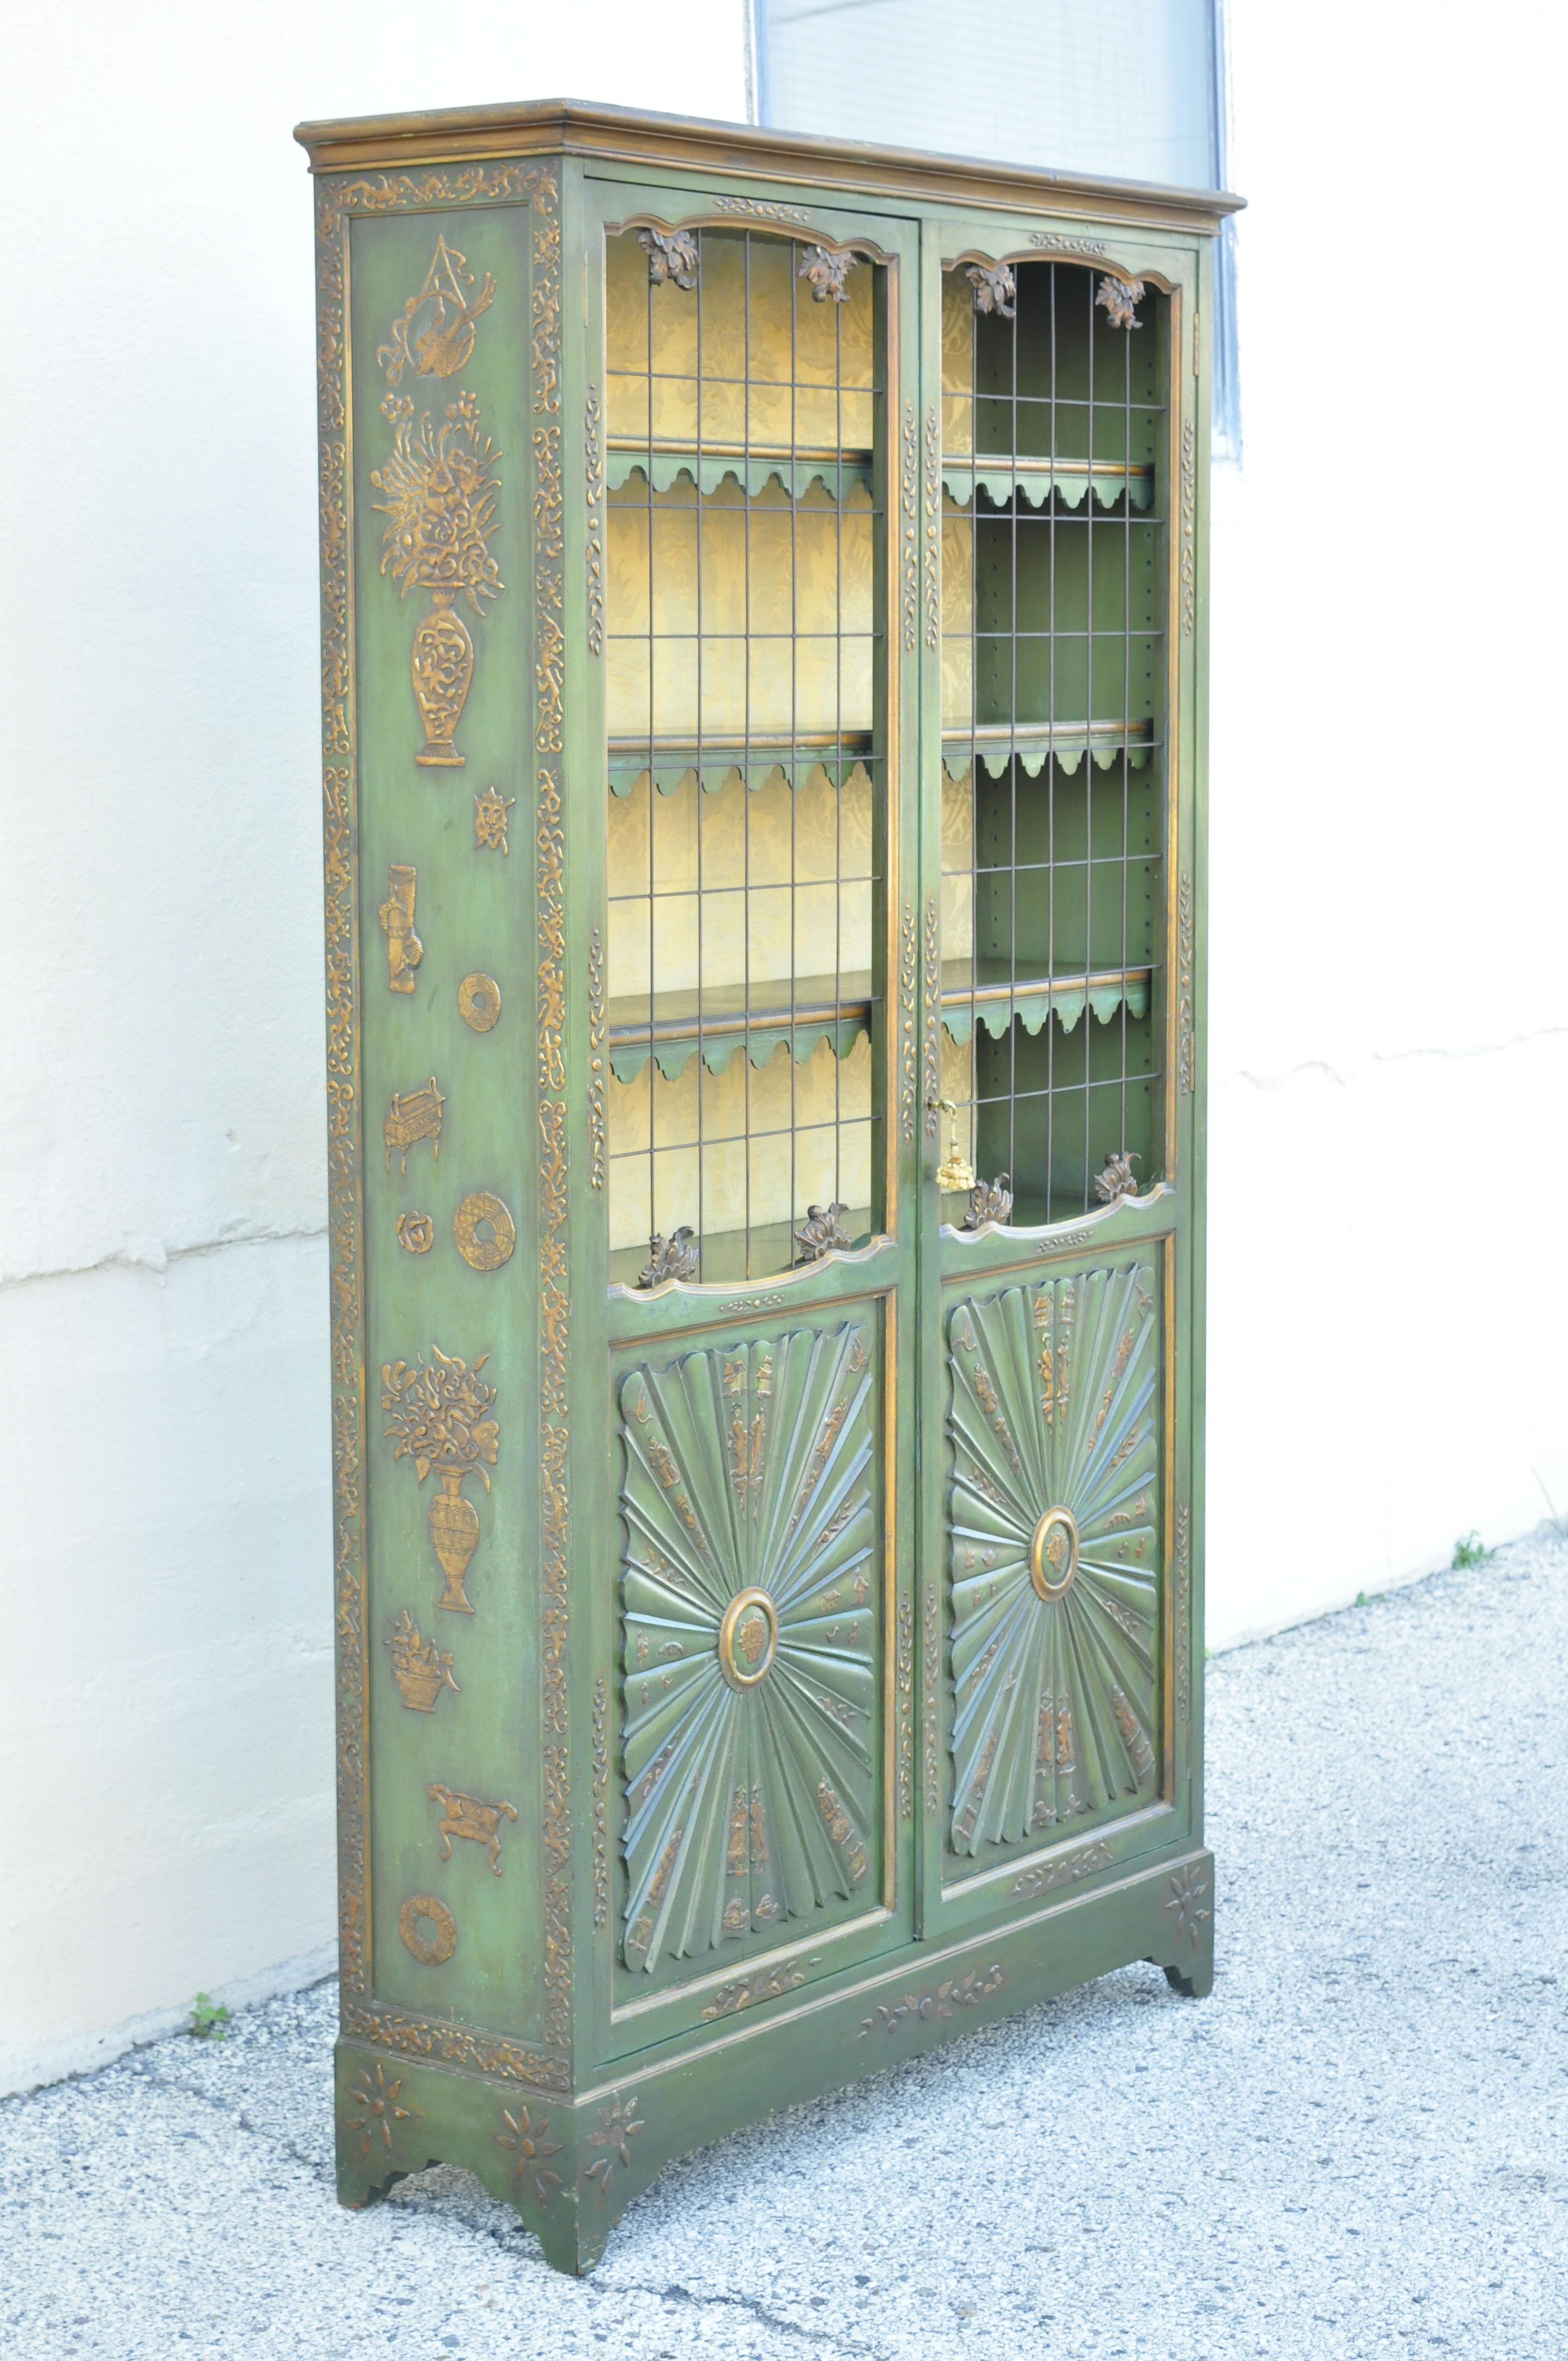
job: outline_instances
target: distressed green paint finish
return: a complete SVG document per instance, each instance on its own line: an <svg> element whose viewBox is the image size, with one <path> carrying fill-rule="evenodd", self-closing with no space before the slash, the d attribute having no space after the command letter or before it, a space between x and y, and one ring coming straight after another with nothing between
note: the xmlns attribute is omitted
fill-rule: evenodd
<svg viewBox="0 0 1568 2361"><path fill-rule="evenodd" d="M523 1093L532 1063L531 879L526 860L475 848L474 796L493 785L512 797L526 790L521 748L528 719L530 210L524 207L463 214L449 210L355 220L350 226L355 555L355 660L359 745L367 1453L373 1991L380 2003L539 2034L538 1975L528 1963L539 1876L539 1822L527 1791L537 1773L536 1620L513 1572L528 1546L532 1423L524 1371L534 1314L528 1226L533 1180ZM400 431L436 437L468 419L498 455L489 553L499 587L466 621L475 649L473 680L455 733L463 768L422 765L425 740L410 675L414 632L433 604L427 591L396 582L397 522L384 512ZM497 1462L463 1484L480 1534L464 1581L472 1616L442 1609L444 1582L429 1526L441 1479L391 1455L382 1368L432 1358L433 1347L482 1370L496 1394ZM423 285L439 241L495 291L464 368L443 377L382 359L407 302ZM474 1270L457 1250L453 1223L474 1191L497 1194L519 1224L519 1249L495 1271ZM428 1714L405 1706L393 1673L392 1642L405 1613L426 1641L451 1654L454 1681ZM415 870L414 928L422 950L410 992L393 992L380 910L394 864ZM455 1839L442 1859L437 1783L520 1813L500 1827L498 1878L483 1843ZM451 1958L431 1964L414 1957L399 1930L403 1902L423 1893L444 1904L458 1929ZM417 1093L433 1076L443 1097L439 1139L389 1148L383 1133L394 1094ZM499 986L500 1018L476 1033L459 1013L459 985L478 972ZM417 1255L399 1242L399 1216L423 1213L433 1224L433 1244Z"/></svg>
<svg viewBox="0 0 1568 2361"><path fill-rule="evenodd" d="M972 1863L995 1856L992 1849L1080 1832L1109 1813L1154 1800L1159 1735L1158 1422L1160 1404L1157 1268L1142 1257L960 1301L948 1316L949 1428L954 1458L949 1502L953 1793L950 1847Z"/></svg>
<svg viewBox="0 0 1568 2361"><path fill-rule="evenodd" d="M628 1968L653 1974L662 1960L734 1960L874 1894L880 1842L879 1675L886 1654L877 1453L877 1336L866 1320L821 1330L795 1329L731 1348L702 1348L662 1367L639 1366L620 1384L626 1529L621 1780L625 1789L623 1956Z"/></svg>
<svg viewBox="0 0 1568 2361"><path fill-rule="evenodd" d="M334 1365L345 1997L337 2070L339 2193L356 2205L437 2158L465 2164L536 2230L558 2268L589 2268L630 2200L691 2147L1139 1957L1195 1994L1212 1981L1213 1881L1201 1821L1206 346L1213 204L1006 178L992 203L960 167L900 166L745 133L524 110L498 125L336 126L308 143L348 232L321 260L334 1173ZM610 1289L595 1125L608 1082L601 1008L606 874L603 235L649 220L859 247L886 381L870 474L888 522L876 555L877 742L886 748L872 1041L891 1218L871 1246L743 1287ZM1162 586L1145 631L1161 762L1137 770L1130 805L1152 979L1128 1020L1146 1028L1139 1195L1079 1220L963 1235L941 1222L930 1095L940 1027L926 912L940 904L939 435L941 271L954 260L1048 253L1146 280L1160 297L1142 354L1168 409L1135 526ZM437 605L385 541L400 477L450 429L492 478L467 697L444 739L415 705L414 633ZM516 1230L511 1255L465 1260L460 1208L477 1191L499 1198ZM441 1132L385 1153L387 1116L435 1078ZM1068 1398L1044 1408L1039 1357L1071 1310ZM464 1430L443 1459L412 1414L427 1381ZM1070 1703L1075 1745L1041 1763L1046 1695ZM477 1029L458 1006L465 978L499 988L499 1017ZM507 810L508 851L475 837L475 794ZM409 319L444 252L458 276ZM477 1521L477 1544L453 1577L454 1533Z"/></svg>
<svg viewBox="0 0 1568 2361"><path fill-rule="evenodd" d="M913 1947L894 1964L840 1974L831 1984L802 1992L789 1986L720 2021L707 2045L669 2044L565 2100L523 2092L495 2079L388 2057L370 2045L343 2041L337 2052L338 2193L343 2203L359 2206L432 2161L460 2159L498 2198L513 2205L558 2268L586 2272L599 2259L614 2224L666 2163L746 2124L907 2059L1136 1958L1154 1960L1177 1988L1201 1995L1212 1982L1212 1858L1201 1850L1170 1857L1055 1911L1015 1909L1014 1924L965 1945Z"/></svg>

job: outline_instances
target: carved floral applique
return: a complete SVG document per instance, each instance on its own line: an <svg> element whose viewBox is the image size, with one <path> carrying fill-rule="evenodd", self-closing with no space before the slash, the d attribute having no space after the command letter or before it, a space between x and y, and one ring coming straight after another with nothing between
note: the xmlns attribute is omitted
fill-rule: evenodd
<svg viewBox="0 0 1568 2361"><path fill-rule="evenodd" d="M496 2142L514 2158L510 2173L514 2180L530 2182L536 2201L543 2204L561 2185L558 2174L549 2168L548 2160L562 2154L561 2144L549 2141L549 2118L533 2116L526 2104L518 2103L515 2110L501 2109L505 2130L496 2135Z"/></svg>
<svg viewBox="0 0 1568 2361"><path fill-rule="evenodd" d="M400 2103L399 2095L403 2086L401 2077L389 2078L383 2066L379 2063L361 2068L348 2096L345 2127L358 2136L361 2162L369 2160L378 2148L386 2158L392 2157L397 2138L397 2125L419 2116L420 2110Z"/></svg>
<svg viewBox="0 0 1568 2361"><path fill-rule="evenodd" d="M600 2203L607 2201L617 2164L628 2168L631 2162L630 2143L644 2127L643 2120L636 2115L636 2095L629 2093L619 2097L600 2112L598 2128L587 2135L587 2146L606 2149L606 2153L588 2165L586 2177L596 2185Z"/></svg>

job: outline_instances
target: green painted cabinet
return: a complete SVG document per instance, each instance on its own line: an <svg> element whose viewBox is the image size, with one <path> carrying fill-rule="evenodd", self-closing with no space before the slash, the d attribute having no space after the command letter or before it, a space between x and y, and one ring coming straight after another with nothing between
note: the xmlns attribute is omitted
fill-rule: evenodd
<svg viewBox="0 0 1568 2361"><path fill-rule="evenodd" d="M343 2026L337 2093L340 2191L356 2204L434 2158L464 2163L515 2205L561 2267L582 2270L661 2164L713 2136L1136 1958L1198 1994L1211 1980L1212 1880L1201 1833L1204 497L1212 237L1230 202L557 104L304 127L316 177Z"/></svg>

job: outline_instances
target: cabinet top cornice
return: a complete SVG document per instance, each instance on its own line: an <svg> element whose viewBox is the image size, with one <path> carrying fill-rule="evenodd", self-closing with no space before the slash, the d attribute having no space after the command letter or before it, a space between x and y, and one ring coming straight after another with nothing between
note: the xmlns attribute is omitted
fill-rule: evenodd
<svg viewBox="0 0 1568 2361"><path fill-rule="evenodd" d="M873 194L946 203L1034 211L1210 232L1245 202L1232 194L1043 170L1023 166L806 137L788 131L554 99L484 107L310 122L295 128L316 172L416 166L538 153L561 153L613 161L692 168L729 181L740 178L814 185L855 198Z"/></svg>

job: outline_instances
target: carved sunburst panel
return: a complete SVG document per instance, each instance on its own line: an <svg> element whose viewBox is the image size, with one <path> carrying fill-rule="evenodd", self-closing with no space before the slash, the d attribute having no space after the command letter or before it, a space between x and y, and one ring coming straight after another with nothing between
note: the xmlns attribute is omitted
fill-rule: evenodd
<svg viewBox="0 0 1568 2361"><path fill-rule="evenodd" d="M948 1321L952 1471L948 1517L951 1631L952 1850L970 1858L994 1845L1047 1842L1091 1818L1153 1798L1158 1763L1159 1326L1156 1269L1143 1260L1005 1290L954 1308Z"/></svg>
<svg viewBox="0 0 1568 2361"><path fill-rule="evenodd" d="M624 1960L637 1971L776 1939L784 1922L867 1898L876 1888L878 1674L882 1659L873 1332L855 1323L690 1353L661 1367L640 1367L622 1382L624 1564Z"/></svg>

